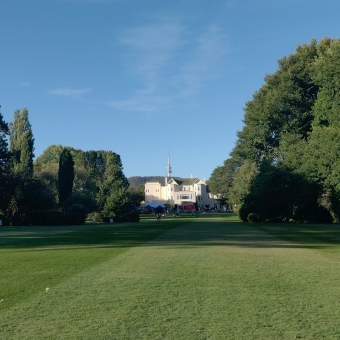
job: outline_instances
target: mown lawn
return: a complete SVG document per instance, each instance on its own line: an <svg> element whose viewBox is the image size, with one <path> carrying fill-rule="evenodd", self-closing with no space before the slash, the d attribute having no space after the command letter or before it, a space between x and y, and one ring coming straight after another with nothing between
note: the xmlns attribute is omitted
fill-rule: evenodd
<svg viewBox="0 0 340 340"><path fill-rule="evenodd" d="M198 217L184 216L156 221L154 216L143 216L142 221L136 224L92 225L81 227L69 227L1 228L0 233L0 339L294 339L340 339L340 268L339 225L292 225L242 224L231 214L206 214Z"/></svg>

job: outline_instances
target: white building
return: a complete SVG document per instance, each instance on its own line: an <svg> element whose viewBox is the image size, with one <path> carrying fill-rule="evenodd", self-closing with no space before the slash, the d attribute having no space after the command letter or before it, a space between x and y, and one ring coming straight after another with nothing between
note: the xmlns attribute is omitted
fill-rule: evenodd
<svg viewBox="0 0 340 340"><path fill-rule="evenodd" d="M220 206L216 199L217 197L210 193L206 181L199 178L188 178L170 177L171 171L170 160L169 158L167 170L168 176L164 178L164 182L149 182L145 183L145 202L148 203L156 201L169 204L172 206L176 204L179 205L197 204L198 207L207 208L211 208L215 207L220 208Z"/></svg>

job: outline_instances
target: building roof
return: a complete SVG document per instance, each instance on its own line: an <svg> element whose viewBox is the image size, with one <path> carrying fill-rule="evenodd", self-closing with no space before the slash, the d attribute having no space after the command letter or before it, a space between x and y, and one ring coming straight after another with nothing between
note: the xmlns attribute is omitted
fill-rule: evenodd
<svg viewBox="0 0 340 340"><path fill-rule="evenodd" d="M180 185L192 185L200 178L185 178L175 177L171 177L168 183L172 180L177 184Z"/></svg>

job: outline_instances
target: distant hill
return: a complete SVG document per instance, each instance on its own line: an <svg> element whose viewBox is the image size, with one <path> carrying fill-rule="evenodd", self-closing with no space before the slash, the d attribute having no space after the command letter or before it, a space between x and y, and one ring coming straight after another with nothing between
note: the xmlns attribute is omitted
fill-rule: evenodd
<svg viewBox="0 0 340 340"><path fill-rule="evenodd" d="M162 183L164 183L164 180L165 176L133 176L128 178L129 184L130 182L130 187L135 188L139 186L140 184L144 184L149 181L158 181Z"/></svg>

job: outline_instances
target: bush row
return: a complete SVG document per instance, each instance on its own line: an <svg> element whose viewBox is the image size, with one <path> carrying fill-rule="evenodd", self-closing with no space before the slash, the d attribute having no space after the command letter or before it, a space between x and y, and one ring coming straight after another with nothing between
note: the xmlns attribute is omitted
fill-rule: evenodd
<svg viewBox="0 0 340 340"><path fill-rule="evenodd" d="M2 220L2 224L5 226L11 225L16 226L35 225L40 226L65 225L81 225L85 223L85 218L86 214L84 212L74 211L65 213L57 211L37 211L35 212L16 214L11 218L11 220L0 214L0 220Z"/></svg>
<svg viewBox="0 0 340 340"><path fill-rule="evenodd" d="M58 211L38 211L30 214L30 224L35 225L81 225L85 223L85 219L86 215L84 212L76 211L66 213Z"/></svg>
<svg viewBox="0 0 340 340"><path fill-rule="evenodd" d="M118 215L114 217L106 217L102 220L106 223L110 223L110 219L113 218L113 221L116 222L139 222L140 220L140 216L138 211L133 211L124 214Z"/></svg>

